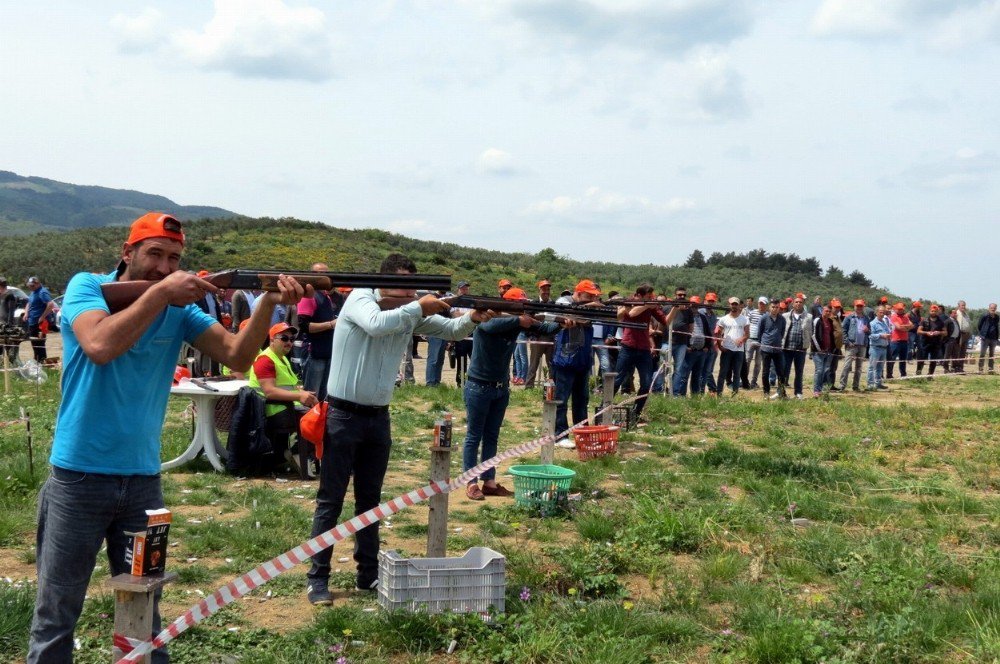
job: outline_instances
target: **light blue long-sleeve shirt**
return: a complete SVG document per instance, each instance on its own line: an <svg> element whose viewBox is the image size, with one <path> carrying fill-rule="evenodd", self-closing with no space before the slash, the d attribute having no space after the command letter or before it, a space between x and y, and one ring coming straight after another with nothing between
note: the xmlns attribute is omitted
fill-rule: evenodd
<svg viewBox="0 0 1000 664"><path fill-rule="evenodd" d="M414 333L454 340L465 338L476 326L469 313L454 319L437 316L424 317L419 303L413 302L399 308L383 311L378 306L379 292L371 289L354 289L348 297L340 313L333 337L331 364L327 390L330 396L364 405L387 406L392 398L398 367Z"/></svg>

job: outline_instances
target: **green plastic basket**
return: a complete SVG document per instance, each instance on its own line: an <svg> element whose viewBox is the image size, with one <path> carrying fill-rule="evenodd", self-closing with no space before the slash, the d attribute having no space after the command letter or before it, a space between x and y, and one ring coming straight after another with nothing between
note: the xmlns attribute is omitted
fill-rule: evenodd
<svg viewBox="0 0 1000 664"><path fill-rule="evenodd" d="M555 465L519 465L510 467L509 472L513 478L516 505L538 509L543 515L550 514L567 505L570 488L575 471Z"/></svg>

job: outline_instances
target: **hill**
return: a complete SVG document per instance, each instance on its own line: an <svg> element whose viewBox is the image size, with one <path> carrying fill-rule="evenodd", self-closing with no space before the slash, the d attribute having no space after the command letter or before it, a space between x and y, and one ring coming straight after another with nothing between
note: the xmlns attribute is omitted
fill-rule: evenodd
<svg viewBox="0 0 1000 664"><path fill-rule="evenodd" d="M24 177L8 171L0 171L0 236L24 235L45 230L65 230L127 224L146 211L161 210L177 216L181 219L232 217L235 213L221 208L206 206L182 206L162 196L135 191L95 186L84 186L65 183L38 177Z"/></svg>
<svg viewBox="0 0 1000 664"><path fill-rule="evenodd" d="M904 298L883 289L853 283L839 271L823 276L780 269L780 264L768 269L747 269L709 263L702 267L643 265L575 261L548 248L534 254L501 252L446 243L418 240L376 229L349 230L301 220L236 218L201 220L187 224L188 243L183 268L216 270L238 267L308 269L313 262L323 261L336 271L376 271L385 254L399 250L414 259L422 273L448 273L471 282L473 293L495 294L497 279L508 277L534 295L534 283L542 277L552 279L555 292L570 287L581 278L593 278L605 289L630 293L640 282L649 281L660 293L684 284L693 293L715 291L722 297L794 294L800 290L810 297L875 300L885 294L893 301ZM105 227L59 233L39 233L18 243L0 242L0 268L17 280L28 274L38 274L53 289L61 292L70 277L78 271L109 271L117 262L125 234L122 229Z"/></svg>

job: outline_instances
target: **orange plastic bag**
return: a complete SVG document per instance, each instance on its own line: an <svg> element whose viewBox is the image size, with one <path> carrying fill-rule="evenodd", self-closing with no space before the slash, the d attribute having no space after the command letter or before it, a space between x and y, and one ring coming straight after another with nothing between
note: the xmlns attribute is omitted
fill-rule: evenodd
<svg viewBox="0 0 1000 664"><path fill-rule="evenodd" d="M320 401L302 416L299 422L300 437L313 444L315 448L315 455L317 459L322 459L323 449L323 443L326 425L327 407L328 403L324 400Z"/></svg>

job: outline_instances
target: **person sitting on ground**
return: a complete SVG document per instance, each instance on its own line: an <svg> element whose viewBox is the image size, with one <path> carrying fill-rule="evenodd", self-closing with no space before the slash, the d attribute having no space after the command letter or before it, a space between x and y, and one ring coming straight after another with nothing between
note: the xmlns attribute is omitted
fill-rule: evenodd
<svg viewBox="0 0 1000 664"><path fill-rule="evenodd" d="M248 375L249 386L261 393L267 402L265 409L265 432L272 445L276 460L284 458L294 465L296 459L288 445L290 435L298 431L298 422L304 412L318 402L316 393L299 388L297 376L292 368L289 358L298 330L281 321L269 328L270 345L257 356ZM297 444L307 444L302 439Z"/></svg>

